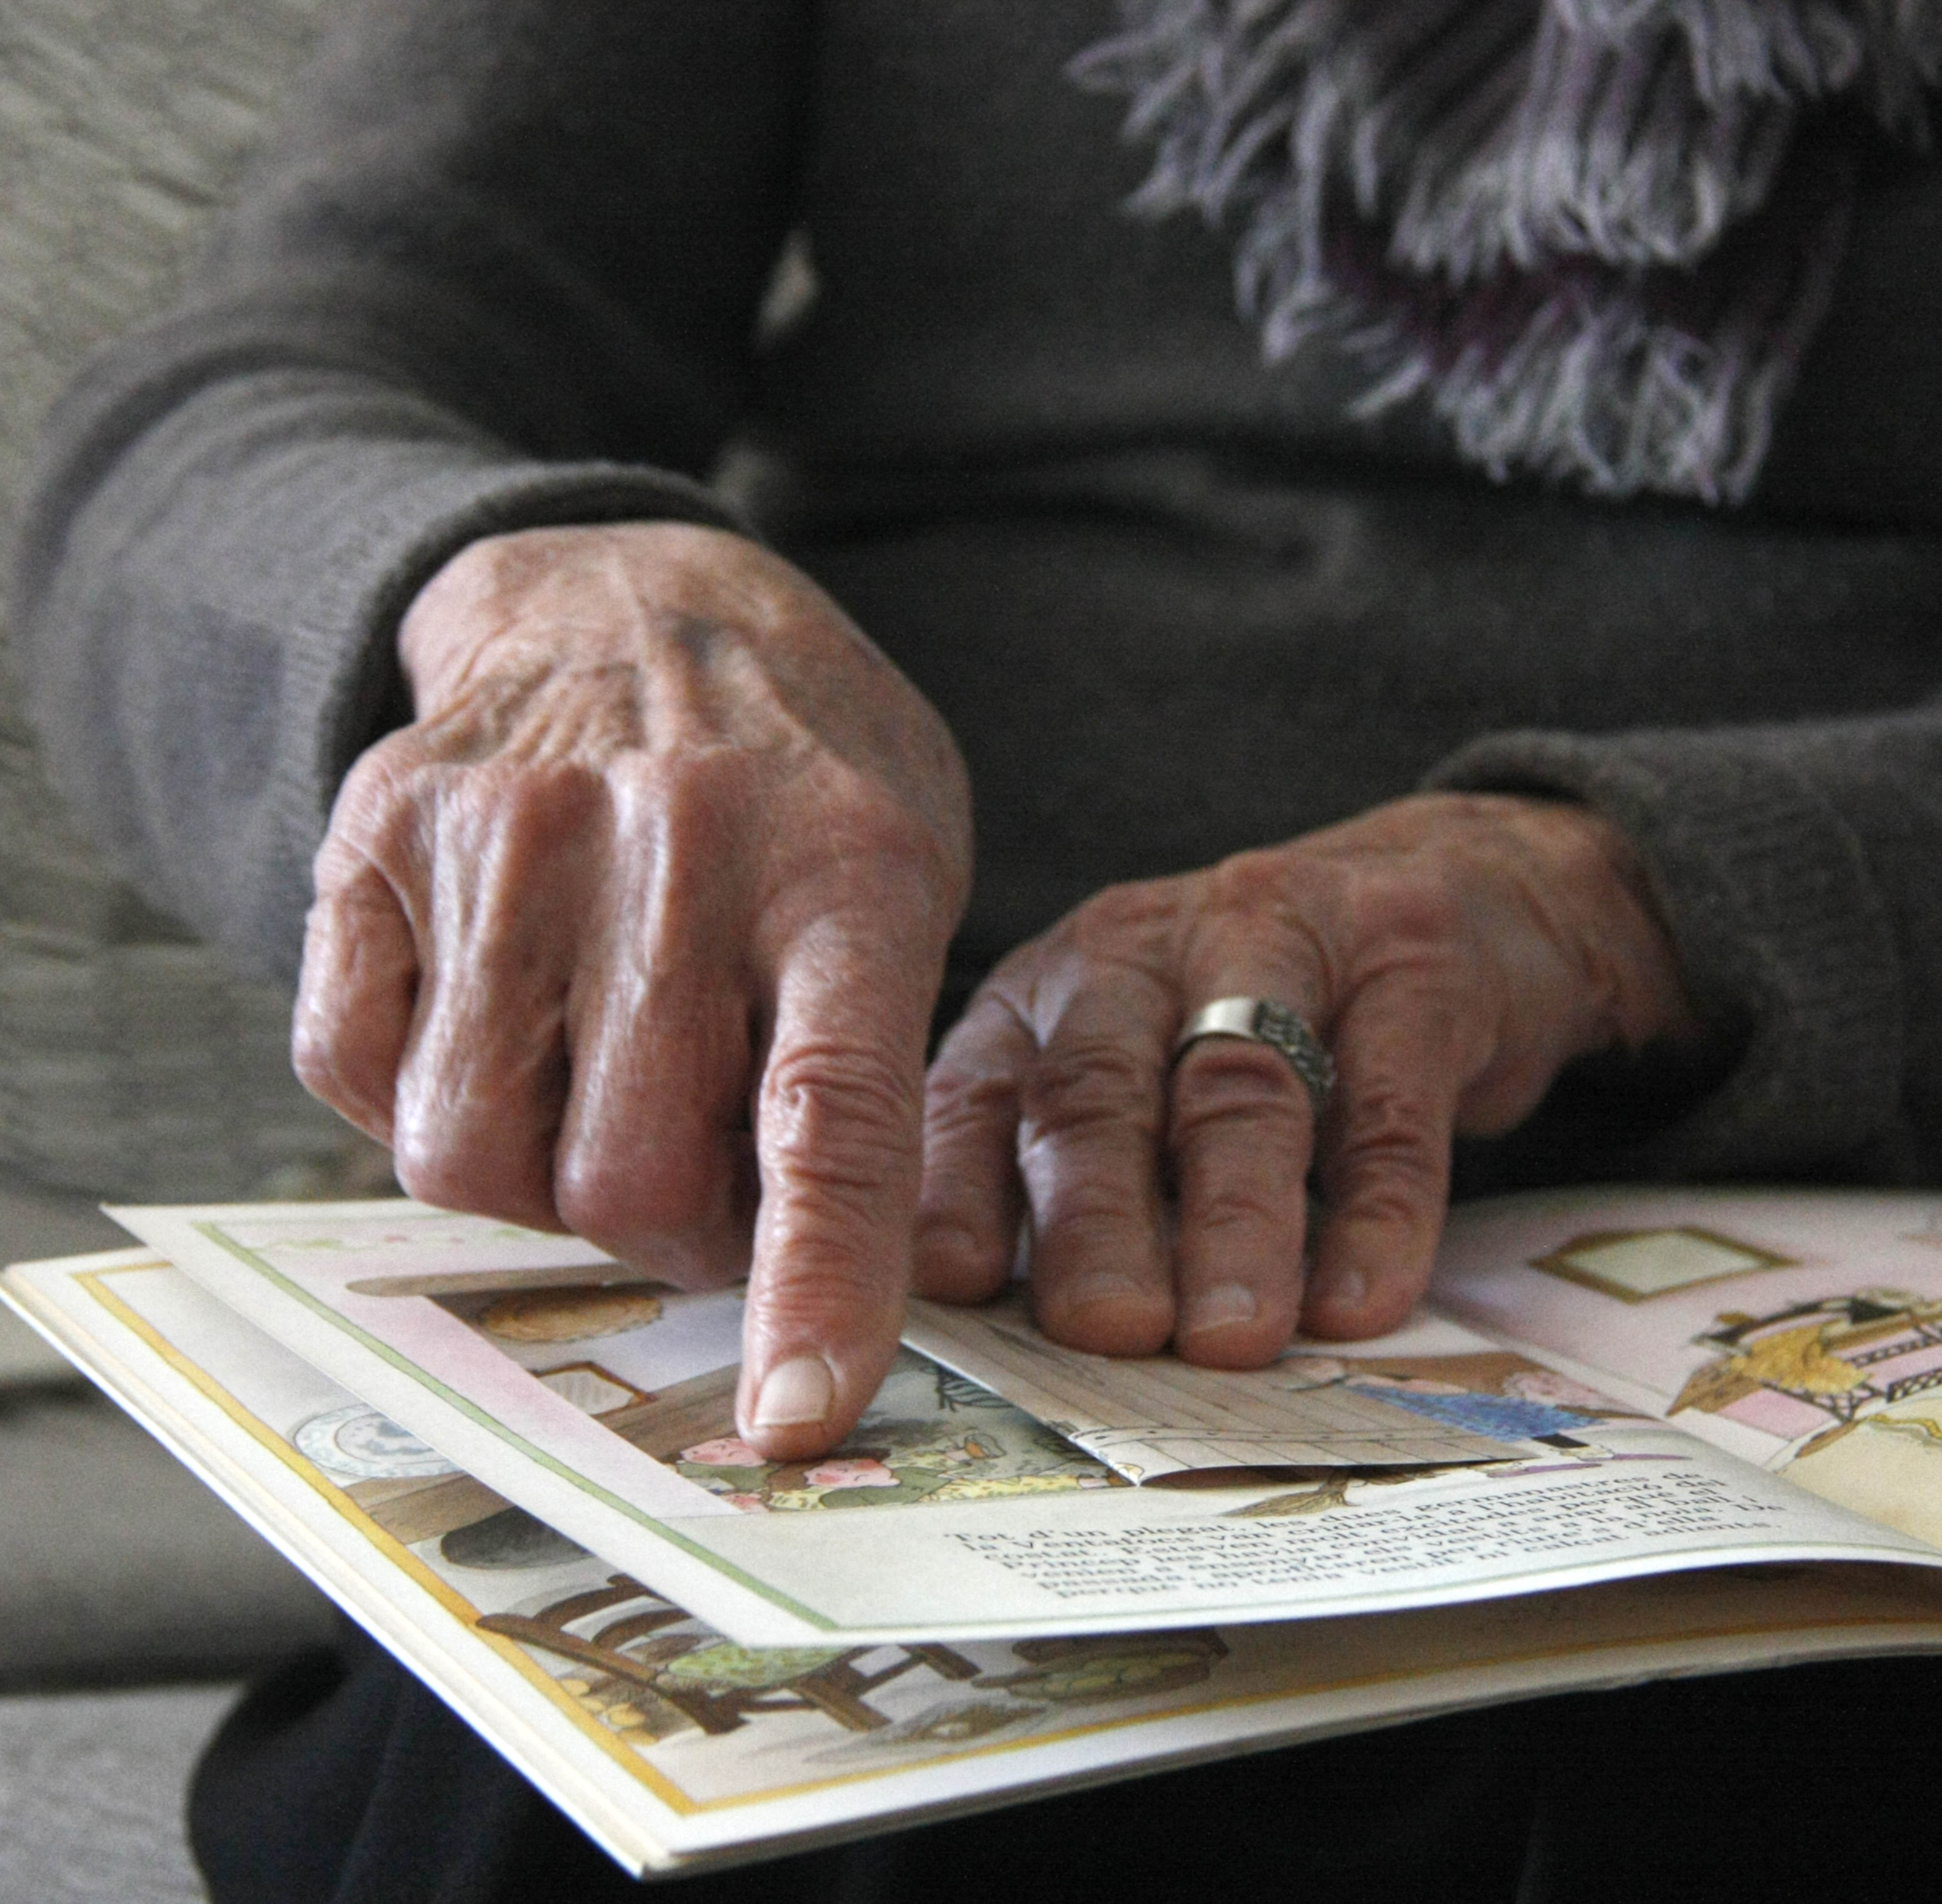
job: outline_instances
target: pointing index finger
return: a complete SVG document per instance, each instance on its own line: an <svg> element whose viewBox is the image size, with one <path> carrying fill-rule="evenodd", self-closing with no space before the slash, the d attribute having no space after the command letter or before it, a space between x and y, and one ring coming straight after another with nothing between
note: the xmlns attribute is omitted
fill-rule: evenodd
<svg viewBox="0 0 1942 1904"><path fill-rule="evenodd" d="M755 1121L762 1190L749 1290L738 1421L743 1436L770 1458L792 1458L824 1452L847 1433L876 1391L896 1353L908 1282L920 1171L924 1061L930 992L910 979L910 961L880 942L826 919L792 949L777 983L775 1030L758 1092Z"/></svg>

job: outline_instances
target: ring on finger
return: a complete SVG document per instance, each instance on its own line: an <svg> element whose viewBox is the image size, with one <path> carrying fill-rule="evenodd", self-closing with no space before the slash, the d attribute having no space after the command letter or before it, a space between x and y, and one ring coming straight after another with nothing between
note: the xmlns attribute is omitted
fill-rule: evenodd
<svg viewBox="0 0 1942 1904"><path fill-rule="evenodd" d="M1274 1000L1244 995L1221 998L1203 1006L1192 1015L1175 1041L1172 1059L1175 1065L1193 1044L1208 1037L1230 1037L1267 1044L1280 1053L1306 1089L1317 1119L1322 1116L1335 1087L1337 1071L1332 1056L1308 1023L1291 1008Z"/></svg>

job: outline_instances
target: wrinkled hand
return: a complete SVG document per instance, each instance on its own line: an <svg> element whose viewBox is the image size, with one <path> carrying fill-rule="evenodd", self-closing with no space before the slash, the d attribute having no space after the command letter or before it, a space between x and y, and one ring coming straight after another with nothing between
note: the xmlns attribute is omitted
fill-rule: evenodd
<svg viewBox="0 0 1942 1904"><path fill-rule="evenodd" d="M1166 1344L1207 1366L1258 1366L1278 1354L1296 1325L1323 1337L1365 1336L1399 1324L1426 1286L1445 1210L1452 1136L1501 1134L1532 1111L1561 1067L1578 1055L1695 1034L1671 947L1647 901L1643 874L1622 835L1588 810L1520 798L1433 795L1400 801L1282 847L1244 854L1204 872L1115 888L1095 897L999 966L945 1042L930 1078L916 1286L942 1300L988 1295L1010 1273L1022 1213L1031 1218L1033 1297L1042 1326L1066 1343L1103 1353L1148 1354ZM1334 1051L1340 1081L1318 1130L1307 1091L1273 1047L1226 1037L1196 1041L1170 1071L1172 1043L1194 1010L1231 994L1270 997L1300 1011ZM1311 1161L1323 1203L1303 1286Z"/></svg>
<svg viewBox="0 0 1942 1904"><path fill-rule="evenodd" d="M742 538L679 524L533 531L477 542L448 563L412 604L400 646L418 718L363 755L342 787L317 863L294 1040L298 1072L313 1090L394 1151L400 1182L428 1202L583 1234L627 1262L691 1288L734 1278L752 1263L740 1413L743 1433L776 1457L819 1452L850 1427L896 1352L918 1188L924 1046L947 943L965 900L971 856L968 788L954 744L930 706L806 578Z"/></svg>

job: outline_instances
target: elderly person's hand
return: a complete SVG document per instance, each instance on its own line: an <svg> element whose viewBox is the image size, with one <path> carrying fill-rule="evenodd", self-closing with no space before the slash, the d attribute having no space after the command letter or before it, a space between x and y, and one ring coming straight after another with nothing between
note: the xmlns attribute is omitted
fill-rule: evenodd
<svg viewBox="0 0 1942 1904"><path fill-rule="evenodd" d="M849 1427L888 1368L902 1312L918 1187L924 1050L945 949L967 893L972 845L966 780L938 716L825 595L792 568L741 538L682 524L530 531L473 544L418 596L400 636L417 719L363 755L343 786L318 863L294 1041L298 1070L314 1092L394 1150L400 1183L430 1202L579 1234L687 1287L733 1278L752 1263L740 1418L745 1434L772 1457L819 1452Z"/></svg>
<svg viewBox="0 0 1942 1904"><path fill-rule="evenodd" d="M816 1453L847 1432L888 1366L911 1272L924 1292L956 1300L989 1294L1006 1277L1028 1206L1040 1317L1062 1340L1113 1353L1177 1348L1215 1366L1269 1360L1300 1319L1317 1335L1365 1335L1399 1322L1424 1286L1442 1217L1453 1132L1501 1132L1525 1116L1573 1056L1692 1031L1672 954L1622 836L1587 811L1524 799L1426 796L1199 873L1107 892L1006 960L982 989L924 1084L925 1031L969 879L971 826L963 765L936 714L812 583L746 541L711 529L660 525L535 531L478 542L446 565L414 602L400 638L417 719L365 754L345 783L319 860L295 1043L305 1081L395 1151L400 1182L428 1201L577 1233L683 1286L751 1275L740 1426L770 1457ZM1178 1031L1201 1004L1238 993L1285 1001L1334 1045L1340 1087L1319 1130L1307 1090L1271 1047L1209 1038L1169 1062ZM1304 1291L1305 1179L1315 1160L1325 1202Z"/></svg>
<svg viewBox="0 0 1942 1904"><path fill-rule="evenodd" d="M1034 1305L1043 1326L1061 1341L1102 1353L1147 1354L1171 1341L1186 1359L1211 1366L1255 1366L1275 1357L1297 1323L1322 1337L1366 1336L1400 1323L1426 1286L1445 1210L1452 1134L1500 1134L1533 1111L1562 1066L1579 1055L1695 1034L1672 952L1624 837L1588 810L1521 798L1429 795L1395 802L1287 845L1243 854L1208 871L1107 891L1003 961L949 1036L930 1074L917 1288L955 1301L989 1295L1009 1274L1022 1213L1030 1210ZM1278 1000L1305 1016L1333 1050L1340 1081L1319 1128L1308 1090L1275 1047L1230 1037L1197 1040L1171 1065L1175 1037L1199 1007L1235 994ZM1312 1225L1305 1183L1316 1164L1322 1207Z"/></svg>

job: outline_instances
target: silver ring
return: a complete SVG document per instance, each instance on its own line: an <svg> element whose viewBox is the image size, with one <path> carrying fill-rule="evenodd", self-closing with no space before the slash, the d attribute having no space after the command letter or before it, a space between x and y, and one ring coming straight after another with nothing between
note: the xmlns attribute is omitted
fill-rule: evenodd
<svg viewBox="0 0 1942 1904"><path fill-rule="evenodd" d="M1337 1069L1331 1055L1305 1020L1291 1009L1273 1000L1237 995L1218 999L1202 1007L1192 1016L1175 1041L1172 1058L1176 1064L1191 1044L1208 1037L1233 1037L1267 1044L1280 1053L1306 1089L1318 1119L1324 1112L1337 1083Z"/></svg>

